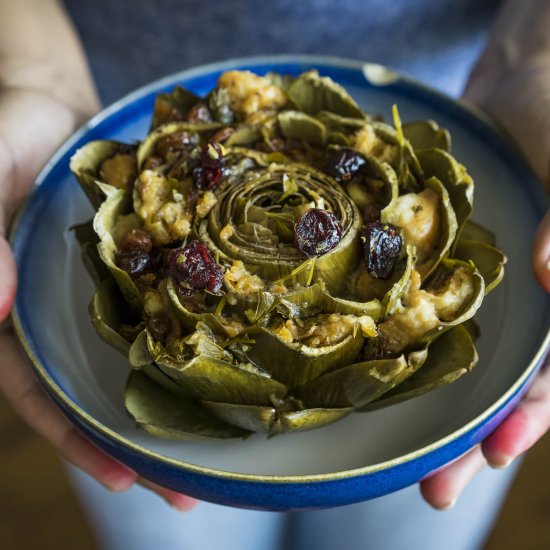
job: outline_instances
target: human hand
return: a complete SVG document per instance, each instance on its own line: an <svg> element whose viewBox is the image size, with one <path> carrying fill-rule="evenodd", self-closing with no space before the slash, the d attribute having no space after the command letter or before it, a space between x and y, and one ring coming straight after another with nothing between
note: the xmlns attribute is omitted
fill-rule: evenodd
<svg viewBox="0 0 550 550"><path fill-rule="evenodd" d="M550 186L550 62L542 60L508 71L504 66L500 67L488 58L482 59L473 73L464 97L484 110L506 129L520 146L541 181L546 187ZM478 446L457 461L421 482L420 489L425 500L436 509L447 509L451 507L474 476L487 464L495 468L505 468L516 458L525 452L550 430L550 362L548 358L533 383L518 405L500 426ZM532 265L535 276L543 289L550 293L550 211L542 221L534 238L532 252Z"/></svg>
<svg viewBox="0 0 550 550"><path fill-rule="evenodd" d="M15 297L17 282L16 264L6 239L7 226L14 210L29 191L37 173L54 151L85 117L98 109L94 98L88 102L86 112L78 113L62 100L40 90L20 88L7 88L0 93L0 221L0 362L0 390L16 411L32 428L46 439L69 461L86 472L109 489L115 491L124 491L137 482L154 491L176 508L182 510L191 508L195 501L189 497L163 488L138 478L134 472L120 464L90 443L62 414L43 389L20 349L7 319Z"/></svg>

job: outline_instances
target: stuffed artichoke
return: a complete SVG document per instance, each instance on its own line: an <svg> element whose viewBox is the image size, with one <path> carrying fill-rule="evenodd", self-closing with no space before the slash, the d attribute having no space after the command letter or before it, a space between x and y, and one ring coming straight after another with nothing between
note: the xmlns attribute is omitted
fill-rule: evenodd
<svg viewBox="0 0 550 550"><path fill-rule="evenodd" d="M132 367L124 398L127 411L144 430L161 437L243 437L258 431L274 434L321 427L349 414L395 403L449 383L471 369L477 363L472 319L483 299L503 278L505 258L490 232L471 221L474 185L465 168L450 155L450 135L431 121L402 124L395 106L393 126L365 113L342 87L312 70L297 77L234 71L221 74L216 88L203 98L179 87L156 98L150 132L139 145L95 140L76 152L70 164L73 171L97 212L93 220L75 228L85 263L98 288L89 308L99 336L128 357Z"/></svg>

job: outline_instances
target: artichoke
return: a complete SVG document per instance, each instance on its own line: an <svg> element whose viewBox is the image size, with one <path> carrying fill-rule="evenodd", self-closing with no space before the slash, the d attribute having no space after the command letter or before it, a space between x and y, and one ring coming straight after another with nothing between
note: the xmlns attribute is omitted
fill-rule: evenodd
<svg viewBox="0 0 550 550"><path fill-rule="evenodd" d="M221 74L217 87L202 99L179 87L157 97L149 135L137 145L95 140L76 152L70 166L96 211L95 219L74 228L84 262L98 288L89 308L98 336L127 356L132 367L124 398L126 409L141 428L161 438L245 437L254 432L278 433L317 428L351 414L395 403L452 382L477 363L472 320L485 295L503 279L505 259L489 231L469 220L473 205L473 182L465 168L450 155L450 135L431 120L402 124L395 107L393 126L363 112L344 88L311 70L295 78L272 74L262 77L241 70Z"/></svg>

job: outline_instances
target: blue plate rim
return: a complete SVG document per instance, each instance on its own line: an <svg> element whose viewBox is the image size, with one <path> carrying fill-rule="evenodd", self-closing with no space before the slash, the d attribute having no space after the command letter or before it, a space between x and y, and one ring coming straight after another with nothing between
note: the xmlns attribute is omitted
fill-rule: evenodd
<svg viewBox="0 0 550 550"><path fill-rule="evenodd" d="M158 90L183 80L244 65L250 68L263 65L286 64L320 66L360 70L369 84L382 87L403 85L426 98L434 100L449 111L458 112L469 118L468 122L479 125L494 136L511 155L507 157L508 164L528 176L530 197L539 205L548 203L541 186L518 148L487 115L463 100L456 100L437 90L412 78L382 66L357 60L328 56L291 54L236 58L199 66L172 74L140 87L110 105L94 116L65 141L40 172L35 181L34 190L16 216L11 227L9 239L17 257L17 243L18 231L33 201L37 189L63 157L91 130L122 108ZM77 405L52 378L34 351L32 343L26 336L17 299L11 314L16 334L40 381L48 391L52 392L58 405L68 410L99 435L108 438L132 452L187 472L240 481L271 483L309 483L341 480L372 474L406 464L449 446L452 442L464 437L485 425L522 391L524 385L540 366L544 355L550 347L550 327L548 328L541 344L529 363L513 385L485 411L460 428L435 442L396 458L360 468L322 474L288 476L246 474L205 467L168 457L130 441L96 420Z"/></svg>

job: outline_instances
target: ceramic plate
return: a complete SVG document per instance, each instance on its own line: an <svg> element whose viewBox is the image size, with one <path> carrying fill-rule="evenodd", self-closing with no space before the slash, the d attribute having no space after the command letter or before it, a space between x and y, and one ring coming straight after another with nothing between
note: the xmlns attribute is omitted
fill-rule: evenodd
<svg viewBox="0 0 550 550"><path fill-rule="evenodd" d="M197 68L167 78L140 89L100 113L70 139L50 161L38 178L36 190L19 216L12 238L20 274L20 284L14 311L15 326L40 380L64 412L91 440L144 477L198 498L228 505L271 510L315 508L337 506L374 498L410 485L467 451L495 428L519 399L541 362L548 340L550 298L538 288L530 271L530 243L546 202L533 176L514 148L475 112L429 88L374 65L329 58L296 56L243 59ZM94 139L141 140L147 132L155 95L179 84L200 95L212 89L220 72L233 68L252 70L261 74L271 71L296 75L313 67L345 86L365 110L383 115L389 121L392 103L397 103L403 121L432 118L452 132L454 157L467 166L476 183L474 218L497 234L497 243L509 257L505 281L486 298L477 316L482 335L477 344L481 361L473 372L451 385L415 399L376 412L356 413L339 422L315 431L285 435L269 439L259 433L244 441L180 442L158 440L136 428L123 407L123 389L130 368L125 358L102 342L95 333L86 310L94 288L81 263L79 250L70 227L89 219L93 211L69 170L69 159L78 147Z"/></svg>

